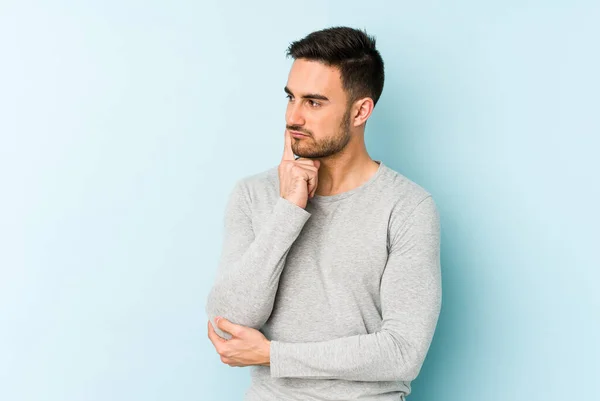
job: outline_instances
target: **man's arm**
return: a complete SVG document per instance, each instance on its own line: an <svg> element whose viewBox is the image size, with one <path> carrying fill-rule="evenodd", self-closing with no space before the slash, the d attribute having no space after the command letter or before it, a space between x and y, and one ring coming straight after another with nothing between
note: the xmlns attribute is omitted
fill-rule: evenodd
<svg viewBox="0 0 600 401"><path fill-rule="evenodd" d="M382 276L380 291L383 321L380 332L345 337L321 342L297 343L287 343L272 340L270 344L270 371L272 377L292 377L322 379L340 379L362 381L412 381L419 373L432 340L441 307L440 226L438 211L432 198L428 195L415 209L402 225L394 229L391 235L391 247L387 263Z"/></svg>
<svg viewBox="0 0 600 401"><path fill-rule="evenodd" d="M225 212L223 245L215 282L207 298L206 312L219 336L230 340L231 335L220 330L215 323L215 317L222 316L234 323L257 329L262 327L271 314L280 277L289 249L298 236L311 213L282 197L278 199L259 233L255 233L252 224L249 197L244 183L241 179L235 185L229 197Z"/></svg>

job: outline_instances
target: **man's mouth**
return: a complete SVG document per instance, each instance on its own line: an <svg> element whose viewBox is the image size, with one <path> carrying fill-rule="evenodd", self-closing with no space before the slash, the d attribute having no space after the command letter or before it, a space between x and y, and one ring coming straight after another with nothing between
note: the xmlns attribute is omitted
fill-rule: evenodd
<svg viewBox="0 0 600 401"><path fill-rule="evenodd" d="M309 136L305 134L298 131L295 131L291 130L289 131L292 136L297 138L300 137L305 137Z"/></svg>

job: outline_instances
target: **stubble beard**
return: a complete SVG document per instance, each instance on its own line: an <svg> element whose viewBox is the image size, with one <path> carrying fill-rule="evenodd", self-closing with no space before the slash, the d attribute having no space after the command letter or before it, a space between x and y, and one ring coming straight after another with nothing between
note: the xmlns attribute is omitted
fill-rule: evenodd
<svg viewBox="0 0 600 401"><path fill-rule="evenodd" d="M343 150L351 139L350 130L350 107L345 112L339 127L338 134L332 137L326 138L317 142L314 141L308 146L299 147L300 141L301 140L292 142L292 148L294 153L300 157L312 159L323 158L331 156Z"/></svg>

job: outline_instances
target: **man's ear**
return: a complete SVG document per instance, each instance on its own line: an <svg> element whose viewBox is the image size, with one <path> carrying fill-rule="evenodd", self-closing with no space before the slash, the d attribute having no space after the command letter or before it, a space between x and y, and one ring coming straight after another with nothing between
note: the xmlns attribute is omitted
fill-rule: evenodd
<svg viewBox="0 0 600 401"><path fill-rule="evenodd" d="M374 108L374 104L373 100L369 97L365 97L355 101L353 106L352 121L353 126L359 126L365 124L368 119L372 113Z"/></svg>

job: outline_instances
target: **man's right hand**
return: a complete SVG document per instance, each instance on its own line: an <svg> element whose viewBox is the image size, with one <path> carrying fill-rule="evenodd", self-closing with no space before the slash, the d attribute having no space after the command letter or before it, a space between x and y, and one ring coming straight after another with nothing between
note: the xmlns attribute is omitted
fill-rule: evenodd
<svg viewBox="0 0 600 401"><path fill-rule="evenodd" d="M283 156L280 164L278 168L280 188L280 196L294 203L300 207L305 208L309 197L313 197L316 191L318 183L318 170L320 166L320 161L304 158L300 158L296 160L291 146L292 136L286 128L285 133L285 140Z"/></svg>

